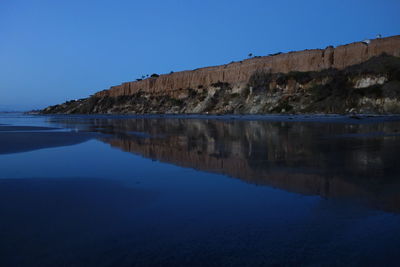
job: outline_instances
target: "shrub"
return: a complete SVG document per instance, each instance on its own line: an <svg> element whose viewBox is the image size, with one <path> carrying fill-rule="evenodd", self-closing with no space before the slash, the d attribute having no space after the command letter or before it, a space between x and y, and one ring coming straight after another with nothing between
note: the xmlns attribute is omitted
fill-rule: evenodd
<svg viewBox="0 0 400 267"><path fill-rule="evenodd" d="M250 93L250 91L248 87L247 87L243 89L241 93L242 98L243 97L247 97Z"/></svg>
<svg viewBox="0 0 400 267"><path fill-rule="evenodd" d="M286 112L287 112L292 110L293 108L290 104L288 100L284 100L282 101L278 104L279 105L272 110L275 112L280 112L278 113L282 112L283 109L285 113Z"/></svg>
<svg viewBox="0 0 400 267"><path fill-rule="evenodd" d="M389 75L388 75L389 80L395 80L400 81L400 67L397 69L393 69L389 71Z"/></svg>
<svg viewBox="0 0 400 267"><path fill-rule="evenodd" d="M393 81L389 82L382 87L382 92L383 96L391 98L400 98L400 81Z"/></svg>
<svg viewBox="0 0 400 267"><path fill-rule="evenodd" d="M174 98L170 98L170 101L172 105L177 106L181 106L183 103L183 101L179 99Z"/></svg>
<svg viewBox="0 0 400 267"><path fill-rule="evenodd" d="M396 76L400 68L400 58L388 55L384 53L379 56L374 57L362 63L348 67L345 71L346 74L356 75L365 74L387 74L390 76Z"/></svg>
<svg viewBox="0 0 400 267"><path fill-rule="evenodd" d="M267 55L270 56L275 56L283 53L281 52L276 52L278 53L274 53Z"/></svg>
<svg viewBox="0 0 400 267"><path fill-rule="evenodd" d="M323 85L317 85L311 88L310 89L311 96L313 101L320 101L324 99L325 99L331 95L331 92L327 86Z"/></svg>
<svg viewBox="0 0 400 267"><path fill-rule="evenodd" d="M223 82L219 81L215 83L210 84L212 85L210 86L224 88L229 88L230 84L226 82Z"/></svg>
<svg viewBox="0 0 400 267"><path fill-rule="evenodd" d="M194 89L190 88L188 90L188 96L191 97L191 98L196 96L197 94L197 93Z"/></svg>
<svg viewBox="0 0 400 267"><path fill-rule="evenodd" d="M155 73L154 73L149 77L155 78L159 77L159 75Z"/></svg>
<svg viewBox="0 0 400 267"><path fill-rule="evenodd" d="M334 75L333 78L330 83L327 84L332 93L332 95L340 97L346 97L349 92L348 80L347 76L342 73L343 72L339 72Z"/></svg>
<svg viewBox="0 0 400 267"><path fill-rule="evenodd" d="M310 72L306 72L292 71L287 74L288 77L293 79L301 84L305 84L311 81L312 80L312 76L311 76Z"/></svg>
<svg viewBox="0 0 400 267"><path fill-rule="evenodd" d="M286 84L288 79L287 75L281 74L279 74L276 79L277 80L275 80L278 85L282 85Z"/></svg>
<svg viewBox="0 0 400 267"><path fill-rule="evenodd" d="M268 87L269 89L269 84L272 80L272 74L262 70L263 71L257 71L251 75L249 79L248 86L253 88L253 91L267 90Z"/></svg>
<svg viewBox="0 0 400 267"><path fill-rule="evenodd" d="M200 95L198 99L200 100L198 101L204 101L206 99L206 95L204 94L202 95Z"/></svg>

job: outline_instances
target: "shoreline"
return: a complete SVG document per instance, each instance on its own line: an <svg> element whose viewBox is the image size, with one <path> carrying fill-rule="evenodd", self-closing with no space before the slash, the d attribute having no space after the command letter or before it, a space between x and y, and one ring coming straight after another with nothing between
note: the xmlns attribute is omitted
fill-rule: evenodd
<svg viewBox="0 0 400 267"><path fill-rule="evenodd" d="M240 114L192 114L30 114L30 115L47 117L62 118L72 118L104 119L153 119L186 119L217 120L232 120L255 121L264 121L310 122L317 122L328 123L332 122L345 123L360 123L383 122L400 121L400 114Z"/></svg>

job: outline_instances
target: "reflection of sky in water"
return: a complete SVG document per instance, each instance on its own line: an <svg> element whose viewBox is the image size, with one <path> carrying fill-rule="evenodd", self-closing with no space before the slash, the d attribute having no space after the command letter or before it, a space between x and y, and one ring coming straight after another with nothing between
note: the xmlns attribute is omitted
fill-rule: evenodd
<svg viewBox="0 0 400 267"><path fill-rule="evenodd" d="M375 265L399 259L400 215L396 213L388 213L346 198L331 198L293 193L269 186L259 185L217 174L178 166L149 159L138 154L126 153L98 139L92 139L76 145L48 148L22 153L0 155L0 240L0 265L72 265L77 262L87 266L168 264L199 265L222 265L250 266L268 264L308 265L312 264L323 265L330 263L338 265ZM132 135L127 138L132 142L144 145L148 137Z"/></svg>

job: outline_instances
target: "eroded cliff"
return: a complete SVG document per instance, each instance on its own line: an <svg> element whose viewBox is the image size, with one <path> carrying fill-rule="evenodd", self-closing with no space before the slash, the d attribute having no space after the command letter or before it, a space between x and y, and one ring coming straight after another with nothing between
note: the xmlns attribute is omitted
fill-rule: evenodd
<svg viewBox="0 0 400 267"><path fill-rule="evenodd" d="M399 113L400 109L398 98L400 87L400 35L372 40L369 44L359 42L332 48L308 50L248 59L224 65L179 72L152 77L144 80L125 83L97 93L92 97L78 101L73 101L45 109L43 113L262 113L285 112L354 112Z"/></svg>

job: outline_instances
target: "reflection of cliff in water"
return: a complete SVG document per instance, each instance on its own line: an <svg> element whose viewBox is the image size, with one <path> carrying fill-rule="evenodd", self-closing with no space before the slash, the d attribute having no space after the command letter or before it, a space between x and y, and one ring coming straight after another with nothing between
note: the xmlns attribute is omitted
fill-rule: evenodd
<svg viewBox="0 0 400 267"><path fill-rule="evenodd" d="M397 156L400 146L400 137L397 132L400 128L400 122L353 124L331 123L246 121L234 120L230 121L197 119L163 119L144 119L102 120L94 121L94 128L113 135L101 140L125 151L181 166L228 175L252 183L267 185L298 193L328 197L355 198L385 210L400 211L400 166Z"/></svg>

